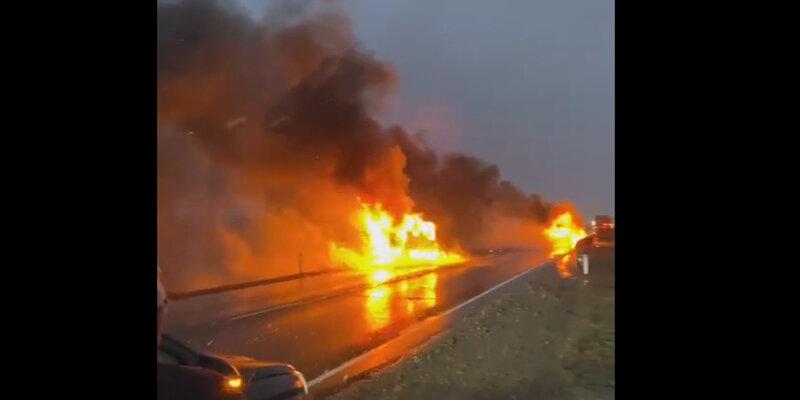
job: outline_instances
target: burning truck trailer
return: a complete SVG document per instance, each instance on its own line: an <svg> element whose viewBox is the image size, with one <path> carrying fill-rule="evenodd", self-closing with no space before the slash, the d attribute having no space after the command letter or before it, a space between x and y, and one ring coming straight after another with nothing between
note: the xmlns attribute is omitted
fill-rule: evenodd
<svg viewBox="0 0 800 400"><path fill-rule="evenodd" d="M424 219L423 215L418 213L404 213L401 218L397 218L385 209L381 203L371 204L362 202L360 211L354 215L353 225L360 232L361 248L351 248L332 242L330 248L330 258L335 264L347 266L366 275L372 284L379 284L396 277L412 274L421 270L431 269L464 262L468 258L456 251L449 251L442 249L437 241L437 227L434 222Z"/></svg>

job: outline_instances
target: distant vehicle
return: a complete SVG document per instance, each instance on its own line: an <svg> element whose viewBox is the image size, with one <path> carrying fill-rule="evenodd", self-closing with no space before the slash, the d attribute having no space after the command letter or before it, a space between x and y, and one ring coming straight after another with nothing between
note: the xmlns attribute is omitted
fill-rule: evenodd
<svg viewBox="0 0 800 400"><path fill-rule="evenodd" d="M158 351L158 362L168 364L206 368L217 372L223 375L228 379L227 383L230 387L241 390L245 400L276 400L280 399L293 400L306 398L308 391L304 376L290 365L281 363L262 362L247 357L224 355L211 355L199 353L167 335L162 335L161 342Z"/></svg>
<svg viewBox="0 0 800 400"><path fill-rule="evenodd" d="M613 218L612 216L604 215L596 215L594 221L595 226L600 225L605 225L609 224L613 225Z"/></svg>
<svg viewBox="0 0 800 400"><path fill-rule="evenodd" d="M600 215L595 217L593 224L594 235L594 247L614 247L615 241L615 226L613 217L604 215Z"/></svg>

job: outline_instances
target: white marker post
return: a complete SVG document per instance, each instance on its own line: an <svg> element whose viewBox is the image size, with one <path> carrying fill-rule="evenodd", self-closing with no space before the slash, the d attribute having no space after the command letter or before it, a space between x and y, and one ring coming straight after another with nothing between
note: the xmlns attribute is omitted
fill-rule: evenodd
<svg viewBox="0 0 800 400"><path fill-rule="evenodd" d="M582 254L582 261L583 273L584 275L588 275L589 267L589 255L587 254Z"/></svg>

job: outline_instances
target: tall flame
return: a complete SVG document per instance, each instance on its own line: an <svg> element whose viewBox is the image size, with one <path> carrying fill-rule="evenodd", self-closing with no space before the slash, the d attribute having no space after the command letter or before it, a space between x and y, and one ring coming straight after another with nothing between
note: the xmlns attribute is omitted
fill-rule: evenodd
<svg viewBox="0 0 800 400"><path fill-rule="evenodd" d="M564 212L554 219L549 228L545 229L544 233L551 243L552 249L550 256L556 256L568 254L576 245L579 240L587 236L586 231L575 223L573 214L569 212Z"/></svg>
<svg viewBox="0 0 800 400"><path fill-rule="evenodd" d="M394 217L383 209L381 204L371 205L363 203L356 216L357 226L360 231L362 240L362 249L358 251L331 243L330 255L333 262L346 265L359 270L373 272L372 277L376 283L384 281L391 277L391 270L398 267L425 266L436 266L460 262L466 259L458 253L442 251L436 241L436 225L430 221L426 221L419 213L405 213L400 222L396 223Z"/></svg>

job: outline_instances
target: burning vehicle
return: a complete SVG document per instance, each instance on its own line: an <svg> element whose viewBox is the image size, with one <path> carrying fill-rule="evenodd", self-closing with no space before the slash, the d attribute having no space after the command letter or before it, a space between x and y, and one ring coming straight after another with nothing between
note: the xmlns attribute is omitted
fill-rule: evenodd
<svg viewBox="0 0 800 400"><path fill-rule="evenodd" d="M456 252L450 252L442 250L436 240L436 224L423 218L419 213L405 213L400 221L396 221L392 215L384 210L380 203L373 206L362 202L362 209L354 217L354 224L361 232L362 248L357 250L331 243L331 258L334 263L345 265L364 272L370 276L372 281L376 283L382 282L397 274L407 274L413 272L415 268L427 268L458 263L466 260L466 257Z"/></svg>
<svg viewBox="0 0 800 400"><path fill-rule="evenodd" d="M563 256L569 254L580 240L588 236L581 223L577 220L576 213L567 211L558 215L552 222L550 226L544 231L546 236L550 241L552 245L551 257Z"/></svg>

